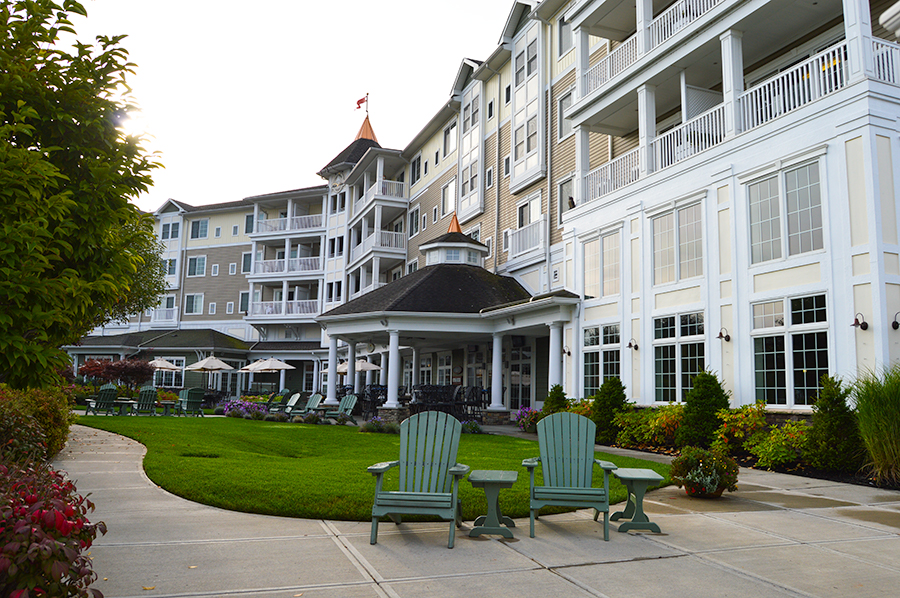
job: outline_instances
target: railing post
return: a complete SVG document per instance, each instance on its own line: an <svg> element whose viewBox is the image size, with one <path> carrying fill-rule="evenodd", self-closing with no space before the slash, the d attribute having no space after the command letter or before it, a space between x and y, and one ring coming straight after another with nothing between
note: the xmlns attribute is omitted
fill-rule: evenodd
<svg viewBox="0 0 900 598"><path fill-rule="evenodd" d="M589 70L590 46L589 31L585 28L580 27L574 31L574 36L576 47L576 92L579 99L585 97L588 92L588 87L586 77Z"/></svg>
<svg viewBox="0 0 900 598"><path fill-rule="evenodd" d="M653 19L653 0L636 0L636 25L638 40L638 46L637 50L639 55L645 54L651 50L650 25Z"/></svg>
<svg viewBox="0 0 900 598"><path fill-rule="evenodd" d="M728 30L720 36L722 60L723 88L723 95L725 110L725 137L730 138L738 134L741 130L739 98L743 92L743 78L742 31Z"/></svg>
<svg viewBox="0 0 900 598"><path fill-rule="evenodd" d="M869 0L842 0L845 37L848 50L850 66L849 73L849 80L844 82L845 85L853 81L874 76L874 70L872 46L872 35L871 12L869 6Z"/></svg>

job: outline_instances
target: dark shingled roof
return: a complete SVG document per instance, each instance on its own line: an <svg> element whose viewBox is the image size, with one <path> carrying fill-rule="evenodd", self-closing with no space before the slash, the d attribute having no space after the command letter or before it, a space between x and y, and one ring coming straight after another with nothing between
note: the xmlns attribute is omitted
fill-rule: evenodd
<svg viewBox="0 0 900 598"><path fill-rule="evenodd" d="M449 232L423 244L424 245L430 245L440 243L465 243L479 245L486 248L486 245L475 240L469 236L458 232Z"/></svg>
<svg viewBox="0 0 900 598"><path fill-rule="evenodd" d="M320 341L286 341L260 341L256 343L251 347L251 351L305 351L319 350L323 349Z"/></svg>
<svg viewBox="0 0 900 598"><path fill-rule="evenodd" d="M94 347L108 347L138 348L144 343L153 339L165 335L173 330L157 330L134 332L120 334L99 336L87 336L82 338L73 346Z"/></svg>
<svg viewBox="0 0 900 598"><path fill-rule="evenodd" d="M321 317L385 311L447 313L477 313L489 307L530 298L529 293L513 278L496 275L480 267L462 264L438 264L423 268L325 313Z"/></svg>
<svg viewBox="0 0 900 598"><path fill-rule="evenodd" d="M376 141L370 139L362 138L355 140L341 152L325 167L317 174L324 177L334 172L350 168L356 164L371 147L381 148L380 144Z"/></svg>
<svg viewBox="0 0 900 598"><path fill-rule="evenodd" d="M82 338L76 346L93 347L118 347L140 349L155 349L159 348L176 349L202 349L247 351L250 347L246 342L226 334L210 329L184 329L180 330L153 330L105 336L87 336Z"/></svg>

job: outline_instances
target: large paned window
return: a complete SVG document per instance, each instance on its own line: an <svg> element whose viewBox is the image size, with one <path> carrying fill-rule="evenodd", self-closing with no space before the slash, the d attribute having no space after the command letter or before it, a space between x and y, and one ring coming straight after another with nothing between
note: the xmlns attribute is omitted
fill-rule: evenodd
<svg viewBox="0 0 900 598"><path fill-rule="evenodd" d="M448 353L439 353L437 356L437 385L451 385L452 363L452 353L446 352Z"/></svg>
<svg viewBox="0 0 900 598"><path fill-rule="evenodd" d="M455 121L445 128L443 136L443 156L445 157L457 150L457 124Z"/></svg>
<svg viewBox="0 0 900 598"><path fill-rule="evenodd" d="M565 212L569 210L574 203L574 176L563 181L558 184L558 219L560 226L562 223L562 217Z"/></svg>
<svg viewBox="0 0 900 598"><path fill-rule="evenodd" d="M584 397L595 395L604 381L609 378L619 378L621 373L621 341L619 324L611 324L597 327L585 328L584 333Z"/></svg>
<svg viewBox="0 0 900 598"><path fill-rule="evenodd" d="M203 219L201 220L196 220L191 222L191 230L190 239L204 239L208 237L208 219Z"/></svg>
<svg viewBox="0 0 900 598"><path fill-rule="evenodd" d="M701 312L660 317L654 319L654 356L655 400L659 402L669 402L683 400L687 393L691 389L694 376L705 369L704 316Z"/></svg>
<svg viewBox="0 0 900 598"><path fill-rule="evenodd" d="M574 46L573 36L571 24L562 16L560 16L557 23L558 31L558 55L560 58L570 51Z"/></svg>
<svg viewBox="0 0 900 598"><path fill-rule="evenodd" d="M703 275L702 248L702 216L700 203L653 218L653 238L654 284L665 284Z"/></svg>
<svg viewBox="0 0 900 598"><path fill-rule="evenodd" d="M188 315L195 315L203 313L203 293L198 294L186 294L184 297L185 302L184 309L184 313Z"/></svg>
<svg viewBox="0 0 900 598"><path fill-rule="evenodd" d="M825 294L758 303L753 305L754 367L756 399L772 405L795 406L811 405L820 388L820 377L828 372L827 312ZM785 319L785 310L789 316Z"/></svg>
<svg viewBox="0 0 900 598"><path fill-rule="evenodd" d="M543 130L539 124L544 120L541 98L538 53L541 26L535 24L527 28L514 43L514 85L512 117L513 145L512 183L527 182L534 175L540 171L541 159L540 148L543 142Z"/></svg>
<svg viewBox="0 0 900 598"><path fill-rule="evenodd" d="M409 231L409 237L411 238L418 234L419 230L419 225L420 211L418 206L411 210L408 216L409 223L408 227Z"/></svg>
<svg viewBox="0 0 900 598"><path fill-rule="evenodd" d="M187 276L192 277L205 275L206 257L204 256L188 257L188 267Z"/></svg>
<svg viewBox="0 0 900 598"><path fill-rule="evenodd" d="M621 277L621 235L620 230L585 243L584 247L585 255L584 261L585 267L585 298L590 299L615 295L619 294Z"/></svg>
<svg viewBox="0 0 900 598"><path fill-rule="evenodd" d="M792 256L821 249L824 245L819 168L818 162L813 162L766 178L748 185L748 202L750 213L750 226L751 262L755 264L781 258L786 254Z"/></svg>
<svg viewBox="0 0 900 598"><path fill-rule="evenodd" d="M454 211L456 199L456 179L454 178L443 187L441 191L441 217L444 217Z"/></svg>
<svg viewBox="0 0 900 598"><path fill-rule="evenodd" d="M420 360L419 380L420 384L427 385L432 384L433 377L432 372L432 359L431 355L426 357L421 357Z"/></svg>
<svg viewBox="0 0 900 598"><path fill-rule="evenodd" d="M414 185L420 180L422 172L421 168L422 166L421 154L419 154L411 161L410 166L410 186Z"/></svg>
<svg viewBox="0 0 900 598"><path fill-rule="evenodd" d="M573 130L572 125L570 120L564 117L566 112L571 106L573 102L574 91L569 91L560 98L558 102L557 118L558 124L558 133L559 141L569 136Z"/></svg>
<svg viewBox="0 0 900 598"><path fill-rule="evenodd" d="M179 369L174 371L168 370L156 370L154 377L154 386L162 388L179 388L183 386L183 370ZM171 363L179 368L185 367L185 357L179 357L167 356L162 358Z"/></svg>
<svg viewBox="0 0 900 598"><path fill-rule="evenodd" d="M509 366L510 409L516 411L523 407L532 407L532 346L526 345L524 346L511 348Z"/></svg>

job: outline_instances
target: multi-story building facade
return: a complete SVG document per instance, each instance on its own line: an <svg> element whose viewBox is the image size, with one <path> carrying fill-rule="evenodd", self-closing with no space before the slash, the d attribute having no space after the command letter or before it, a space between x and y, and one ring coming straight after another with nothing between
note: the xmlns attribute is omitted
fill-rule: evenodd
<svg viewBox="0 0 900 598"><path fill-rule="evenodd" d="M244 236L238 268L244 278L238 297L234 330L207 312L214 291L201 291L206 314L179 314L181 327L205 320L219 331L256 343L247 358L278 356L299 368L286 380L306 389L323 387L325 364L366 357L384 369L365 377L404 386L420 382L490 387L495 411L539 405L551 384L561 383L570 397L590 397L608 375L621 377L632 400L646 404L682 399L695 373L711 368L723 379L737 405L765 399L773 407L808 409L822 373L846 376L900 359L900 332L892 327L900 308L900 247L896 185L900 70L900 48L877 22L889 2L860 0L797 3L757 0L681 0L674 2L599 0L514 1L496 50L482 61L464 59L453 81L451 97L403 150L382 149L366 119L357 139L319 172L327 185L249 198L233 206ZM480 318L463 316L456 334L446 334L444 316L396 313L387 308L391 281L455 259L516 280L532 300L483 309ZM185 245L174 275L180 286L174 300L214 281L209 272L197 277L198 259L213 252L211 247ZM455 215L460 230L484 248L437 251ZM210 208L210 227L216 206L186 210L181 234ZM161 232L177 211L175 202L157 212ZM194 276L180 274L192 257Z"/></svg>

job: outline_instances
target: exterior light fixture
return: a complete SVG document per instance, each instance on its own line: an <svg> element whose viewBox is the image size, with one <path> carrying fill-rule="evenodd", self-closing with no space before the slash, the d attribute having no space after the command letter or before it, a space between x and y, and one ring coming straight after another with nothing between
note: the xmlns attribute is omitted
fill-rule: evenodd
<svg viewBox="0 0 900 598"><path fill-rule="evenodd" d="M564 354L570 357L571 357L571 350L567 347L569 346L564 346L563 351Z"/></svg>
<svg viewBox="0 0 900 598"><path fill-rule="evenodd" d="M634 338L631 338L625 348L628 349L632 349L636 351L639 349L637 342Z"/></svg>
<svg viewBox="0 0 900 598"><path fill-rule="evenodd" d="M868 329L869 325L865 320L864 316L861 312L857 312L855 316L854 320L851 326L860 329L864 331Z"/></svg>
<svg viewBox="0 0 900 598"><path fill-rule="evenodd" d="M723 340L726 342L730 342L731 338L726 328L722 327L719 332L717 339Z"/></svg>
<svg viewBox="0 0 900 598"><path fill-rule="evenodd" d="M896 330L900 329L900 322L898 322L897 318L900 313L900 312L896 312L898 313L895 313L893 321L891 325L892 329Z"/></svg>

